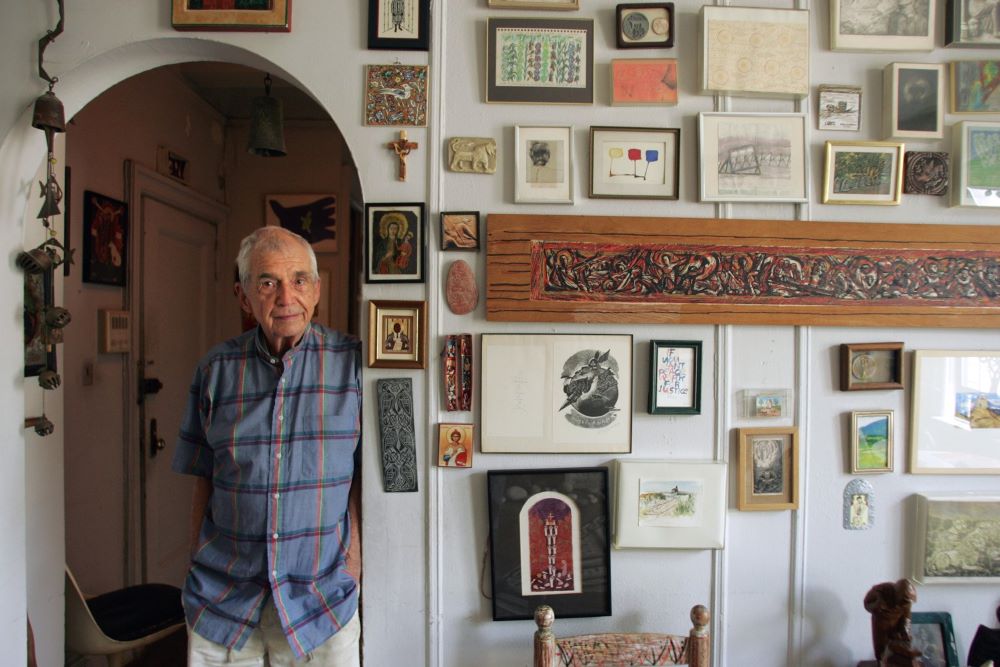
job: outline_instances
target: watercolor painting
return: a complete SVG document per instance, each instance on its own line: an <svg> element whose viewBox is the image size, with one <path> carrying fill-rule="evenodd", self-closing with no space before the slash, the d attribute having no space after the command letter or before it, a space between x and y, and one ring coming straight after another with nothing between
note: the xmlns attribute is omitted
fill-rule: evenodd
<svg viewBox="0 0 1000 667"><path fill-rule="evenodd" d="M639 483L638 514L639 526L685 526L695 524L699 510L702 493L702 482L694 480L651 480L641 479Z"/></svg>
<svg viewBox="0 0 1000 667"><path fill-rule="evenodd" d="M678 104L677 60L673 59L660 58L611 60L612 84L611 105L659 105L670 106Z"/></svg>
<svg viewBox="0 0 1000 667"><path fill-rule="evenodd" d="M952 62L951 68L953 91L953 100L952 109L953 113L1000 113L1000 95L997 91L1000 86L1000 60L971 60Z"/></svg>

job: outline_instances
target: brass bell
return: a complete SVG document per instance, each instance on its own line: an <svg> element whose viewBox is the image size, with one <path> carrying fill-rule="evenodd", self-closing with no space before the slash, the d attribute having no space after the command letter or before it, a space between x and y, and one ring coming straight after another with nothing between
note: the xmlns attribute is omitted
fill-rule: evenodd
<svg viewBox="0 0 1000 667"><path fill-rule="evenodd" d="M45 131L48 137L50 132L60 133L65 131L65 116L63 104L51 89L50 90L36 98L33 111L32 127Z"/></svg>
<svg viewBox="0 0 1000 667"><path fill-rule="evenodd" d="M252 102L248 140L248 153L264 157L280 157L287 155L283 134L283 111L282 102L278 99L270 96L271 86L271 79L268 73L265 79L265 95L254 98Z"/></svg>
<svg viewBox="0 0 1000 667"><path fill-rule="evenodd" d="M45 368L47 369L42 370L38 377L38 383L41 388L48 390L53 390L58 388L61 383L61 379L58 373L51 369Z"/></svg>

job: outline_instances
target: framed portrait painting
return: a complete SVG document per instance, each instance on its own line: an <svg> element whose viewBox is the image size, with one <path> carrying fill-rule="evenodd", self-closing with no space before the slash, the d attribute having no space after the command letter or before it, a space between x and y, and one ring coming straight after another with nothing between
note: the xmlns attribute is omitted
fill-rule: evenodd
<svg viewBox="0 0 1000 667"><path fill-rule="evenodd" d="M426 305L425 301L379 300L370 300L369 308L368 367L383 368L420 369L426 367L427 332Z"/></svg>
<svg viewBox="0 0 1000 667"><path fill-rule="evenodd" d="M264 218L266 225L278 225L301 236L310 242L315 253L337 252L337 217L336 194L330 194L279 194L265 195Z"/></svg>
<svg viewBox="0 0 1000 667"><path fill-rule="evenodd" d="M797 509L799 484L798 477L799 441L797 428L792 427L738 428L738 458L739 462L737 504L739 510L774 510Z"/></svg>
<svg viewBox="0 0 1000 667"><path fill-rule="evenodd" d="M668 128L595 127L590 127L590 148L591 156L589 197L594 198L664 199L678 200L680 161L680 128Z"/></svg>
<svg viewBox="0 0 1000 667"><path fill-rule="evenodd" d="M986 207L1000 207L1000 122L990 121L962 121L953 125L952 148L955 154L953 160L952 197L951 206Z"/></svg>
<svg viewBox="0 0 1000 667"><path fill-rule="evenodd" d="M835 204L897 205L901 203L903 169L903 143L890 142L860 141L856 142L836 141L826 141L822 203Z"/></svg>
<svg viewBox="0 0 1000 667"><path fill-rule="evenodd" d="M648 410L650 414L700 414L700 403L702 363L701 357L702 349L702 341L652 340L650 344L650 385Z"/></svg>
<svg viewBox="0 0 1000 667"><path fill-rule="evenodd" d="M425 224L423 203L374 203L365 205L366 229L366 283L424 282L424 264Z"/></svg>
<svg viewBox="0 0 1000 667"><path fill-rule="evenodd" d="M941 139L944 135L945 90L944 81L945 68L944 64L892 63L884 67L883 82L884 93L883 110L883 136L889 140L924 139L928 140Z"/></svg>
<svg viewBox="0 0 1000 667"><path fill-rule="evenodd" d="M175 30L253 31L290 32L291 26L292 0L172 0L172 25Z"/></svg>
<svg viewBox="0 0 1000 667"><path fill-rule="evenodd" d="M413 50L428 50L429 32L430 0L368 0L369 9L368 28L368 49Z"/></svg>
<svg viewBox="0 0 1000 667"><path fill-rule="evenodd" d="M835 51L933 51L937 3L933 0L830 0L830 48Z"/></svg>
<svg viewBox="0 0 1000 667"><path fill-rule="evenodd" d="M1000 584L1000 562L988 556L990 547L981 545L993 545L1000 536L1000 494L967 492L950 494L915 494L916 528L912 551L914 558L914 579L920 584Z"/></svg>
<svg viewBox="0 0 1000 667"><path fill-rule="evenodd" d="M569 126L524 126L516 125L514 133L515 148L514 155L515 170L514 197L516 203L573 204L573 128Z"/></svg>
<svg viewBox="0 0 1000 667"><path fill-rule="evenodd" d="M82 280L87 283L95 283L125 287L127 274L127 260L129 221L128 207L126 203L91 191L84 191L83 269Z"/></svg>

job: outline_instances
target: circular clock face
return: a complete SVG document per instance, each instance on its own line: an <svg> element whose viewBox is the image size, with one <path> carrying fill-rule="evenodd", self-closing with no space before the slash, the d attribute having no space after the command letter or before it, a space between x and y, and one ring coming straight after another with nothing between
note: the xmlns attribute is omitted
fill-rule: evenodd
<svg viewBox="0 0 1000 667"><path fill-rule="evenodd" d="M622 23L622 32L625 37L631 40L639 40L646 36L650 28L650 24L648 18L643 14L639 12L632 12L623 16Z"/></svg>

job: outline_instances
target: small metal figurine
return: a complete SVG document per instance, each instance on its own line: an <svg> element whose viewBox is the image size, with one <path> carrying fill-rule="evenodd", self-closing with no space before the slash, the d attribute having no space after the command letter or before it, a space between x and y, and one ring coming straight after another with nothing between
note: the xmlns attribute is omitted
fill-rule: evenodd
<svg viewBox="0 0 1000 667"><path fill-rule="evenodd" d="M407 177L407 164L406 159L410 152L418 148L420 144L407 141L407 132L401 129L398 140L386 143L387 148L394 150L399 159L398 180L405 181Z"/></svg>
<svg viewBox="0 0 1000 667"><path fill-rule="evenodd" d="M917 597L915 587L908 579L901 579L895 582L886 582L874 585L864 597L864 606L872 615L872 632L875 655L879 667L884 667L902 665L908 667L919 667L923 663L920 659L921 651L912 647L911 622L911 608Z"/></svg>

